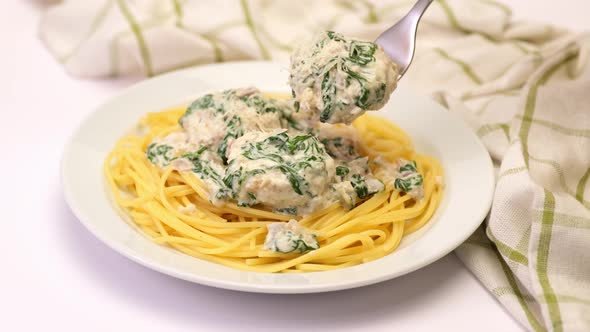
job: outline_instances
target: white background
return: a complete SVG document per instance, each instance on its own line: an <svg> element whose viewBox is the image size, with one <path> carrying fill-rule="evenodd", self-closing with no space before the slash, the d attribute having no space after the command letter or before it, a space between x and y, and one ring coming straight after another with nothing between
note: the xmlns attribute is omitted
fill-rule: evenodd
<svg viewBox="0 0 590 332"><path fill-rule="evenodd" d="M365 288L326 294L286 296L249 294L209 288L174 279L133 263L100 243L78 223L64 203L59 182L59 161L64 143L81 119L99 103L134 81L128 80L81 81L68 77L37 40L36 31L42 1L4 1L0 16L0 312L2 331L123 331L214 331L295 329L300 330L377 331L463 331L521 331L520 327L452 254L425 268L400 278ZM587 0L510 0L517 17L550 22L578 30L590 30L587 17L590 7Z"/></svg>

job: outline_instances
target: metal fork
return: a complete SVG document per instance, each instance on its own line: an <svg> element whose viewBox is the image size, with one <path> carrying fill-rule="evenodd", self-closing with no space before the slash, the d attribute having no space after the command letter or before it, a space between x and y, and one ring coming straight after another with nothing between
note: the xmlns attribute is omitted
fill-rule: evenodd
<svg viewBox="0 0 590 332"><path fill-rule="evenodd" d="M404 75L411 63L415 52L415 45L417 28L420 20L425 11L434 0L419 0L403 18L390 28L383 32L374 42L381 46L386 54L399 66L399 79Z"/></svg>

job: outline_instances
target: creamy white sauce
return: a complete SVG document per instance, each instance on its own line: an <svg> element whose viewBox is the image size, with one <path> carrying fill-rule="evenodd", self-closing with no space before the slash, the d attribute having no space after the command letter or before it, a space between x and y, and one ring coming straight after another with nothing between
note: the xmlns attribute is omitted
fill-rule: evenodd
<svg viewBox="0 0 590 332"><path fill-rule="evenodd" d="M359 149L358 142L360 142L360 137L354 127L340 124L333 125L331 124L322 123L319 125L318 136L324 145L337 160L348 161L355 159L359 157L358 150Z"/></svg>
<svg viewBox="0 0 590 332"><path fill-rule="evenodd" d="M174 169L183 172L187 172L192 170L193 166L193 164L188 159L184 158L179 158L174 160L173 160L170 164Z"/></svg>
<svg viewBox="0 0 590 332"><path fill-rule="evenodd" d="M311 250L319 249L319 244L316 236L311 232L306 230L300 226L296 220L292 219L288 222L282 222L272 223L267 226L268 230L265 240L264 247L267 250L275 251L283 253L288 253L296 251L302 253Z"/></svg>
<svg viewBox="0 0 590 332"><path fill-rule="evenodd" d="M417 170L415 162L400 158L393 164L379 157L373 161L378 164L382 170L379 175L382 180L389 186L393 187L397 190L411 196L418 201L424 197L423 178L421 174ZM435 180L439 186L444 185L442 177L438 176Z"/></svg>
<svg viewBox="0 0 590 332"><path fill-rule="evenodd" d="M424 194L423 187L423 178L421 174L417 171L416 165L414 161L410 161L400 158L397 162L396 166L397 170L396 179L394 183L395 188L408 194L413 197L417 200L421 200Z"/></svg>
<svg viewBox="0 0 590 332"><path fill-rule="evenodd" d="M173 133L163 138L156 138L148 147L147 153L150 160L153 163L161 167L168 166L169 163L174 161L181 153L193 150L195 146L191 146L187 141L187 135L184 133Z"/></svg>
<svg viewBox="0 0 590 332"><path fill-rule="evenodd" d="M297 101L299 101L302 109L314 115L317 121L332 123L344 123L349 124L367 110L378 110L386 104L392 91L396 88L399 73L398 66L388 58L380 46L373 43L348 39L339 34L330 31L320 33L307 43L303 43L291 56L290 78L289 82Z"/></svg>

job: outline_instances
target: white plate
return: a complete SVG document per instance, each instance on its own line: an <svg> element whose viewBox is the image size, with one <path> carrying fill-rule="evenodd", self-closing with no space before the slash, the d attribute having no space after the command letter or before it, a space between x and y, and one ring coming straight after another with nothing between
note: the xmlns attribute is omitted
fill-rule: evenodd
<svg viewBox="0 0 590 332"><path fill-rule="evenodd" d="M407 131L414 141L417 151L435 156L441 161L445 172L446 189L441 204L432 220L420 231L405 238L395 252L381 259L356 266L332 271L300 274L272 274L241 271L190 257L152 242L130 223L124 220L112 206L102 171L103 160L116 141L133 127L141 116L168 107L186 103L206 92L254 85L265 92L288 92L286 67L266 62L248 62L211 65L175 72L145 81L130 88L104 104L88 116L67 144L62 163L62 181L66 200L76 216L95 236L120 253L141 264L172 276L210 286L244 291L270 293L309 293L346 289L375 283L403 275L433 262L456 248L478 227L489 210L494 188L493 167L488 153L476 136L457 115L448 112L427 98L413 94L400 86L384 109L375 114L390 119Z"/></svg>

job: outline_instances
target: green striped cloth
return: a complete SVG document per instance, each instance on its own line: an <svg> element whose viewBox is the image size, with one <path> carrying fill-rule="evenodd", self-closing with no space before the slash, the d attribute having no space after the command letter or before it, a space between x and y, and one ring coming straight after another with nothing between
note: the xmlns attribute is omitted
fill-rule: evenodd
<svg viewBox="0 0 590 332"><path fill-rule="evenodd" d="M431 5L421 25L415 62L404 80L420 91L430 94L450 111L460 113L486 145L497 166L497 185L492 210L482 227L455 252L467 266L523 326L536 331L590 331L590 34L577 35L546 25L512 21L510 9L491 0L440 0ZM48 10L41 23L40 34L47 47L72 75L89 77L136 74L152 75L182 67L213 62L250 59L276 59L286 61L293 45L318 30L331 29L356 37L371 40L405 13L414 1L397 0L381 1L355 0L295 1L245 0L205 1L173 0L87 0L83 1L65 1Z"/></svg>

